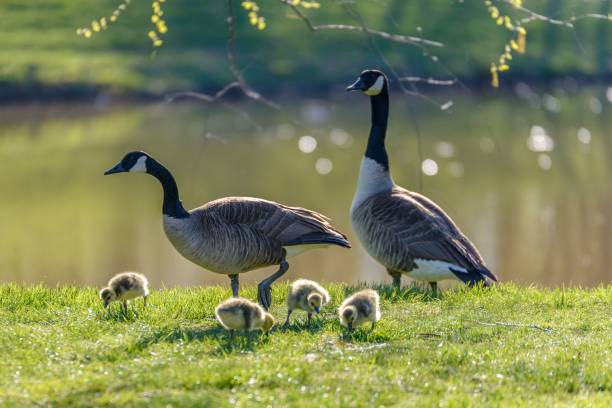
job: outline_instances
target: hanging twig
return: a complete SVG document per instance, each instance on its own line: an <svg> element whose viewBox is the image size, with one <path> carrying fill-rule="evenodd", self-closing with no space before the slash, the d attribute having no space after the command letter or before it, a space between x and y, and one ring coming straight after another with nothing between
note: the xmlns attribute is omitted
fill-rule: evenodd
<svg viewBox="0 0 612 408"><path fill-rule="evenodd" d="M249 98L262 103L276 110L282 110L282 108L277 104L267 99L250 87L244 79L238 65L235 47L236 32L235 31L235 19L233 7L233 0L227 0L228 14L227 20L228 26L228 30L227 53L229 65L231 72L243 93Z"/></svg>

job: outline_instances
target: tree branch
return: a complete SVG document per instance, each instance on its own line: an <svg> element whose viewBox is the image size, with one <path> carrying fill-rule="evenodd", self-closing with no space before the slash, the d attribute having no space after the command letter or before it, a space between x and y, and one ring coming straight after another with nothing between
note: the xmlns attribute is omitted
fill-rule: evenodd
<svg viewBox="0 0 612 408"><path fill-rule="evenodd" d="M417 82L424 83L432 85L436 85L447 86L453 85L458 82L456 79L446 80L435 79L431 77L426 78L422 77L408 76L406 77L399 77L398 80L404 82Z"/></svg>
<svg viewBox="0 0 612 408"><path fill-rule="evenodd" d="M306 15L296 6L289 0L278 0L281 2L291 8L296 15L302 20L312 32L327 30L336 30L359 31L368 33L368 34L377 36L390 41L420 46L421 45L426 45L438 47L443 47L443 43L438 42L422 38L397 34L374 30L366 26L358 26L342 24L336 24L314 25Z"/></svg>

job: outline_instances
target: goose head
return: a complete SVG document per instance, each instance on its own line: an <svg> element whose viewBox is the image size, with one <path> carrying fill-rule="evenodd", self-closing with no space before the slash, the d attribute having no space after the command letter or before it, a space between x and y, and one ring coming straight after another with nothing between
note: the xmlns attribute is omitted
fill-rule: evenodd
<svg viewBox="0 0 612 408"><path fill-rule="evenodd" d="M307 298L308 307L311 311L315 311L316 313L320 313L320 309L322 305L323 301L323 298L321 294L317 293L311 293Z"/></svg>
<svg viewBox="0 0 612 408"><path fill-rule="evenodd" d="M147 165L155 160L152 157L146 153L142 151L134 151L128 153L124 156L122 160L109 170L105 171L104 175L108 175L117 173L128 172L147 172L148 174L150 167Z"/></svg>
<svg viewBox="0 0 612 408"><path fill-rule="evenodd" d="M356 81L351 85L346 88L347 91L356 91L356 90L364 92L367 96L375 96L381 93L386 86L388 81L384 73L378 70L364 70L360 75Z"/></svg>
<svg viewBox="0 0 612 408"><path fill-rule="evenodd" d="M115 293L110 287L106 287L101 290L99 294L100 299L104 302L104 306L106 309L111 302L117 298L116 294Z"/></svg>
<svg viewBox="0 0 612 408"><path fill-rule="evenodd" d="M341 316L341 320L344 326L346 326L350 333L353 329L353 324L357 317L357 311L356 307L351 305L352 306L347 306L342 312Z"/></svg>

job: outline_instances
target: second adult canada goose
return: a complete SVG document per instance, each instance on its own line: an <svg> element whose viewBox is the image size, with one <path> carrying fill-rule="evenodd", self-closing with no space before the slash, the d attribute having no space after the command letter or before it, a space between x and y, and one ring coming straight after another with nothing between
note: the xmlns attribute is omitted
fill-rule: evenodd
<svg viewBox="0 0 612 408"><path fill-rule="evenodd" d="M390 175L388 158L385 145L389 105L388 81L386 76L378 70L367 70L362 72L356 82L348 87L348 91L359 90L370 96L371 108L371 128L365 154L362 160L357 187L350 211L352 224L355 232L369 254L386 267L395 284L399 289L402 273L417 280L428 281L435 292L438 280L455 279L468 284L479 282L487 283L487 278L497 281L496 276L488 270L483 259L475 246L459 229L448 215L432 201L424 196L397 186Z"/></svg>
<svg viewBox="0 0 612 408"><path fill-rule="evenodd" d="M288 206L258 198L240 197L228 197L212 201L190 211L185 210L180 199L177 185L170 171L148 154L141 151L129 152L117 165L103 173L107 175L124 172L144 172L153 176L161 183L164 192L162 209L164 230L171 243L185 258L211 271L230 276L234 298L238 296L239 283L238 274L266 266L279 265L279 270L258 285L258 300L267 310L271 303L271 284L285 273L290 268L286 258L314 248L336 245L350 248L346 236L334 228L327 217L307 209Z"/></svg>

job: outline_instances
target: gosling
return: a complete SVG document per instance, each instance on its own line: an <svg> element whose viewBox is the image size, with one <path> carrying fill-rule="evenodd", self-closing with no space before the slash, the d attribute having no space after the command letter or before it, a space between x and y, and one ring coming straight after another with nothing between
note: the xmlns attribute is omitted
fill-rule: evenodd
<svg viewBox="0 0 612 408"><path fill-rule="evenodd" d="M340 321L343 326L348 328L351 333L355 327L371 322L371 330L373 330L376 323L381 317L379 302L379 296L376 291L369 289L365 289L354 294L345 300L341 305L339 309L339 315Z"/></svg>
<svg viewBox="0 0 612 408"><path fill-rule="evenodd" d="M313 312L320 313L321 307L328 303L331 300L329 294L326 289L314 281L303 279L298 279L290 285L287 301L288 311L286 320L284 324L285 327L289 325L290 316L295 309L299 309L307 312L307 325L310 326Z"/></svg>
<svg viewBox="0 0 612 408"><path fill-rule="evenodd" d="M217 319L223 327L229 331L231 339L233 338L235 330L244 330L248 333L255 330L260 330L267 335L275 324L275 320L273 316L267 312L258 304L243 298L231 298L218 305L215 310L215 314Z"/></svg>
<svg viewBox="0 0 612 408"><path fill-rule="evenodd" d="M143 297L144 307L146 307L147 301L147 296L149 295L148 282L147 278L141 274L133 272L125 272L116 275L108 281L108 286L99 291L99 297L104 303L104 307L107 308L112 301L122 301L123 305L123 309L127 314L127 305L128 301L139 297Z"/></svg>

